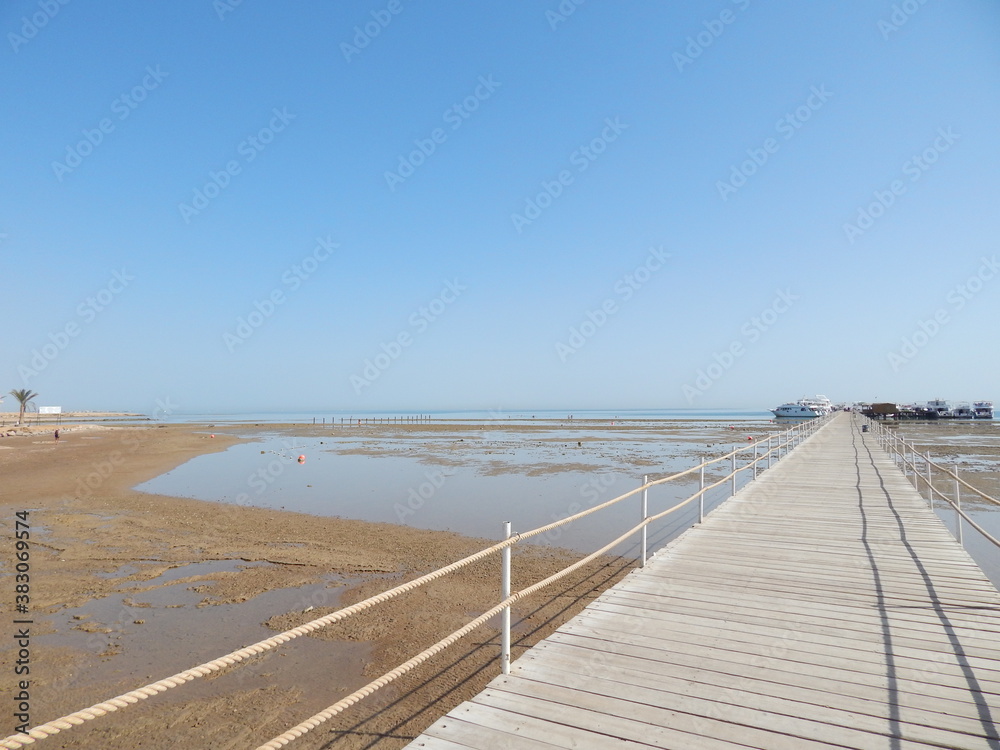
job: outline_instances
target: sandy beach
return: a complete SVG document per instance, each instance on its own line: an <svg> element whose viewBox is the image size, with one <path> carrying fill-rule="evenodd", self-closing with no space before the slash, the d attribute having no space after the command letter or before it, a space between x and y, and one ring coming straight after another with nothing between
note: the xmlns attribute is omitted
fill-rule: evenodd
<svg viewBox="0 0 1000 750"><path fill-rule="evenodd" d="M130 488L197 455L222 450L237 441L234 428L214 427L215 439L189 425L140 428L66 425L57 444L49 430L4 439L0 446L4 527L13 528L16 512L28 510L31 527L31 724L38 724L188 668L412 578L487 546L489 542L453 534L138 493ZM500 561L492 558L313 637L299 638L249 665L197 681L45 742L57 747L247 747L271 738L429 645L496 603ZM497 631L485 627L406 678L295 744L299 747L400 747L451 707L477 693L497 672ZM628 562L608 558L526 602L515 614L515 654L539 640L627 570ZM515 587L548 575L575 558L571 552L527 546L515 553ZM1 657L5 681L13 681L14 650L6 646ZM4 572L13 570L13 543L3 549ZM9 718L3 734L13 733Z"/></svg>

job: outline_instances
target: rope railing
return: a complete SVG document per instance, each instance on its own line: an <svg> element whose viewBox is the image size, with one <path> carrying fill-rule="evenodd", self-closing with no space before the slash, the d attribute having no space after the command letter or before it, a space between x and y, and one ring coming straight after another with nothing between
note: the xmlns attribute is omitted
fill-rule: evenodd
<svg viewBox="0 0 1000 750"><path fill-rule="evenodd" d="M914 488L919 492L922 481L928 492L928 501L932 508L935 495L945 501L956 514L956 539L964 545L961 520L963 519L986 539L999 548L1000 541L967 514L961 505L961 486L966 488L987 502L1000 505L1000 501L974 486L959 476L957 465L950 469L932 460L929 451L919 452L914 443L907 441L888 429L884 424L866 417L866 423L873 427L880 446L890 455L895 463L898 456L904 476L908 478L912 475ZM932 468L953 481L953 498L934 485L933 477L931 473ZM922 465L918 466L918 456Z"/></svg>
<svg viewBox="0 0 1000 750"><path fill-rule="evenodd" d="M760 463L767 461L767 468L788 454L827 421L826 416L798 424L786 430L768 436L766 452L760 453L757 441L751 446L734 446L732 451L671 475L647 482L632 490L593 507L537 528L515 534L491 546L436 570L357 603L194 667L20 733L8 736L0 742L0 748L16 750L137 703L275 648L294 639L331 625L427 584L511 547L519 542L571 523L619 503L648 489L700 472L700 489L685 500L655 515L646 517L638 524L605 546L541 581L513 594L485 613L416 656L261 747L270 749L283 746L416 667L473 631L520 600L557 581L604 554L656 521L698 500L700 506L699 523L704 516L704 498L708 491L732 481L732 495L736 493L737 473L753 468L754 479ZM705 468L729 459L733 469L721 479L711 484L705 485ZM753 448L754 458L742 467L736 467L736 458Z"/></svg>
<svg viewBox="0 0 1000 750"><path fill-rule="evenodd" d="M396 679L467 635L497 615L509 609L514 603L552 584L606 553L656 521L684 507L701 497L707 487L683 501L653 516L649 516L608 544L565 568L503 600L494 607L403 664L387 673L289 730L260 746L255 750L278 750L356 703L373 692ZM647 487L667 480L658 480L644 485L621 497L631 496ZM728 476L711 486L716 486L730 480ZM741 449L737 449L722 458L734 456ZM693 470L689 470L672 476L680 476Z"/></svg>

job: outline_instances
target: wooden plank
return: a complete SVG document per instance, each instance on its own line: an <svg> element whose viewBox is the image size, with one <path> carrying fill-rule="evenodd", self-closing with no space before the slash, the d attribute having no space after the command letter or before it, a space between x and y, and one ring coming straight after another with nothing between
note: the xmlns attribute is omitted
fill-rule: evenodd
<svg viewBox="0 0 1000 750"><path fill-rule="evenodd" d="M602 604L648 609L652 605L659 611L672 611L676 608L685 606L708 610L726 607L734 613L739 602L739 611L752 615L781 619L802 618L819 622L834 623L845 631L843 635L866 640L863 636L877 630L882 624L890 624L894 633L914 641L927 640L929 644L946 642L950 645L960 641L964 649L991 658L1000 658L1000 646L995 631L987 631L954 623L948 615L929 608L902 610L897 609L839 605L835 610L826 603L795 597L768 598L762 595L734 594L727 604L725 590L718 592L686 590L683 598L666 595L657 590L655 594L641 585L627 587L623 585L615 588L613 595L601 598Z"/></svg>
<svg viewBox="0 0 1000 750"><path fill-rule="evenodd" d="M885 650L875 641L860 644L849 639L812 633L804 637L802 623L785 623L775 620L769 625L739 621L736 628L731 621L724 627L716 626L710 631L715 647L733 649L748 648L755 644L760 644L771 651L785 654L784 658L790 658L797 649L827 663L849 660L859 668L884 672L888 665ZM603 628L611 632L648 634L663 633L669 625L669 620L650 617L629 617L616 610L606 610L595 607L583 613L574 622L588 627ZM922 669L925 662L936 664L940 671L953 670L956 674L964 671L958 665L959 657L944 651L936 652L911 648L893 642L892 650L894 668ZM992 661L962 656L961 661L968 663L985 690L992 692L1000 691L1000 665ZM674 639L677 649L699 641L697 632L686 638L684 632L677 632ZM953 657L949 661L939 662L939 657ZM706 622L722 622L704 616ZM719 619L727 614L720 610ZM749 630L754 637L746 637Z"/></svg>
<svg viewBox="0 0 1000 750"><path fill-rule="evenodd" d="M695 735L712 736L708 731L710 723L713 732L723 731L722 723L733 731L733 741L769 748L854 747L864 750L880 750L888 746L886 735L876 735L849 727L842 727L762 709L737 706L719 700L673 694L632 686L619 692L620 697L591 691L600 688L600 681L553 671L545 679L514 676L491 683L495 693L547 700L560 706L559 711L572 709L573 713L583 710L599 715L600 719L627 716L634 721L651 726L683 729ZM908 747L931 748L929 744L904 740ZM641 735L632 735L629 739L648 741ZM493 696L487 703L494 703L497 699ZM559 684L564 681L572 685Z"/></svg>
<svg viewBox="0 0 1000 750"><path fill-rule="evenodd" d="M608 735L596 737L593 733L582 729L553 721L469 701L458 706L449 716L480 728L506 733L507 747L533 748L532 742L543 743L547 750L554 747L578 750L637 750L637 743ZM677 739L689 739L680 733L676 733ZM730 745L720 745L720 749Z"/></svg>
<svg viewBox="0 0 1000 750"><path fill-rule="evenodd" d="M958 716L979 716L977 706L968 700L969 691L965 682L956 687L931 679L920 683L896 677L893 691L885 674L866 674L841 667L796 669L794 662L758 659L749 654L700 653L691 654L676 650L660 650L655 642L643 641L625 643L574 634L553 636L521 658L540 658L542 654L559 654L578 648L577 664L587 674L598 674L603 664L614 657L631 658L636 669L656 674L690 675L711 672L730 675L753 674L758 679L789 687L817 688L828 692L874 700L881 696L900 705ZM993 702L997 697L986 696Z"/></svg>
<svg viewBox="0 0 1000 750"><path fill-rule="evenodd" d="M541 649L554 642L578 645L588 649L602 649L612 654L634 654L648 658L652 662L663 661L665 670L676 664L739 674L758 674L763 679L785 680L788 685L796 684L788 673L807 674L818 679L883 688L889 683L885 670L865 669L865 665L844 659L831 660L805 653L801 654L779 652L777 656L768 653L767 649L728 650L723 648L707 649L672 646L649 636L633 636L612 640L614 634L582 631L578 633L557 633L535 648ZM912 693L965 702L971 705L968 681L963 675L943 673L939 664L932 661L917 669L897 669L895 677L897 693ZM594 675L601 665L601 656L592 655L581 663L581 670ZM593 646L588 640L605 641L602 646Z"/></svg>
<svg viewBox="0 0 1000 750"><path fill-rule="evenodd" d="M513 722L507 726L514 732L505 731L481 724L468 722L462 718L463 711L457 709L435 723L422 735L447 741L461 747L481 748L483 750L507 750L512 747L523 748L527 750L554 750L561 746L523 736L518 733L518 722ZM597 745L592 744L583 746L583 750L597 750Z"/></svg>
<svg viewBox="0 0 1000 750"><path fill-rule="evenodd" d="M664 748L689 748L700 750L718 750L767 747L771 750L828 750L836 745L766 732L722 719L710 712L703 716L686 715L677 711L648 708L622 700L604 701L589 694L514 678L497 679L473 701L485 706L542 717L554 717L556 721L588 730L597 734ZM689 732L678 729L679 725L688 726Z"/></svg>
<svg viewBox="0 0 1000 750"><path fill-rule="evenodd" d="M978 712L969 711L958 714L943 713L936 707L921 708L902 704L888 686L880 690L831 692L829 685L820 680L805 681L793 686L761 679L760 675L750 677L705 669L672 667L668 672L651 670L649 659L600 652L601 661L593 679L603 683L615 683L608 690L622 692L620 685L644 687L690 695L694 684L702 685L704 694L744 705L760 706L762 697L784 704L783 711L818 720L822 711L836 711L849 714L835 723L849 721L857 729L878 732L893 713L898 714L900 723L913 724L903 734L929 742L953 742L963 739L940 734L928 735L922 727L931 727L950 734L1000 738L994 725L985 726ZM516 661L514 674L531 678L539 664L543 670L554 669L573 674L579 667L580 649L548 649L528 655ZM992 708L1000 709L1000 696L994 696Z"/></svg>

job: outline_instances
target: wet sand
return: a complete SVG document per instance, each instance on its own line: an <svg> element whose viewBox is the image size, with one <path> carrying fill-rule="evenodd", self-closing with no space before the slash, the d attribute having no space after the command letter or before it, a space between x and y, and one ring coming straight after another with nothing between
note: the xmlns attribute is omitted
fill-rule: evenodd
<svg viewBox="0 0 1000 750"><path fill-rule="evenodd" d="M32 528L31 573L31 725L38 724L170 675L434 569L488 545L487 541L447 533L139 493L129 489L201 453L225 449L246 429L214 427L215 439L189 426L75 428L64 424L57 444L48 430L0 441L1 504L4 528L13 528L16 511L27 510ZM194 682L44 742L66 748L255 747L443 637L497 601L499 559L490 559L319 634L297 639L245 666ZM477 693L497 672L497 631L485 627L396 684L295 743L295 747L401 747L451 707ZM629 568L628 561L607 558L524 603L515 613L515 656L578 611ZM576 558L572 552L527 546L515 552L515 587L548 575ZM13 686L15 654L6 642L0 660L5 688ZM5 533L4 574L13 571L13 541ZM14 721L7 715L2 735L14 733ZM8 587L4 611L13 598Z"/></svg>

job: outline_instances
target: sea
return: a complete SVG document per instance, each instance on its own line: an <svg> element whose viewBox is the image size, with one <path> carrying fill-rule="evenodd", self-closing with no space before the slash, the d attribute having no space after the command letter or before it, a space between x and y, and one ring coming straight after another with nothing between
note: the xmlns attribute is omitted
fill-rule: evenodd
<svg viewBox="0 0 1000 750"><path fill-rule="evenodd" d="M714 420L725 421L772 420L774 415L769 411L721 409L645 409L535 410L527 409L513 410L498 408L496 409L428 411L384 410L353 410L213 413L176 413L154 415L150 418L169 423L216 423L290 424L335 423L370 419L427 418L433 421L555 421L571 419L597 421L615 420L634 421L659 420Z"/></svg>

